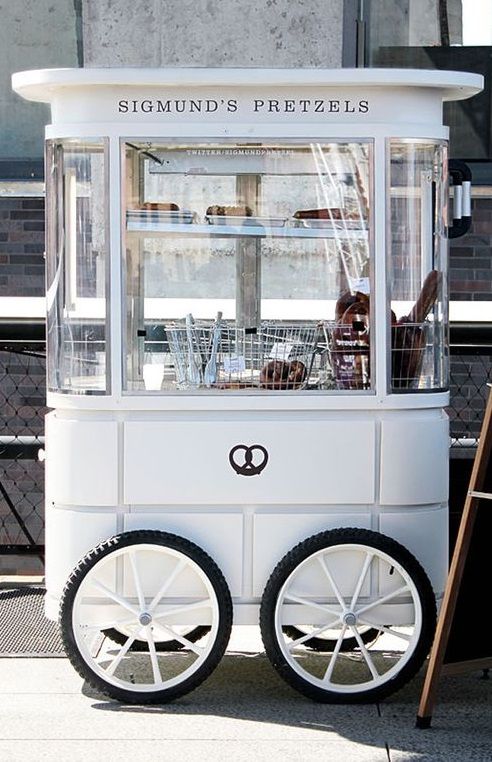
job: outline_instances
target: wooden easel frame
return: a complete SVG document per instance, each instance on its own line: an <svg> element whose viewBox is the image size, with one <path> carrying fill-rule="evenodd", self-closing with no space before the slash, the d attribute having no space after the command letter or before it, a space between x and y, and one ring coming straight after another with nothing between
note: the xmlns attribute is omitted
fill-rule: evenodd
<svg viewBox="0 0 492 762"><path fill-rule="evenodd" d="M458 595L472 536L478 506L481 500L492 500L492 493L482 492L492 449L492 387L489 394L470 480L458 534L453 555L427 671L416 721L417 728L430 728L435 701L440 673L454 674L477 669L492 668L492 658L478 659L447 665L443 662L456 607Z"/></svg>

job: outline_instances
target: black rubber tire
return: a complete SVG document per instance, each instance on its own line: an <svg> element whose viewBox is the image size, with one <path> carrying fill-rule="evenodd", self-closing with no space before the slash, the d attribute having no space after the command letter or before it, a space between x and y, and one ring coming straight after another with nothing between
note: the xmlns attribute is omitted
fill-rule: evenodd
<svg viewBox="0 0 492 762"><path fill-rule="evenodd" d="M169 640L159 641L155 642L155 647L157 652L173 652L183 650L185 645L176 640L171 639ZM204 625L198 626L186 634L186 639L194 643L198 641L206 635L210 631L210 627ZM120 645L124 645L127 639L125 634L114 628L111 628L103 631L107 638ZM148 642L136 639L129 650L139 652L146 652L148 648Z"/></svg>
<svg viewBox="0 0 492 762"><path fill-rule="evenodd" d="M98 692L124 703L152 704L169 702L193 690L209 677L220 661L229 642L232 625L232 602L229 589L220 569L207 553L187 539L165 532L150 530L137 530L116 535L92 549L79 563L72 572L65 586L61 600L59 622L65 651L73 666L82 678ZM171 548L187 556L200 566L207 576L216 594L219 613L219 624L216 638L208 657L198 669L183 682L166 689L149 692L124 689L107 682L92 670L79 651L73 631L72 610L76 594L87 573L102 559L119 549L140 543L158 545Z"/></svg>
<svg viewBox="0 0 492 762"><path fill-rule="evenodd" d="M321 652L330 651L336 645L336 640L326 638L314 637L306 641L303 645L315 651ZM379 631L373 628L369 629L359 634L364 644L373 643L379 636ZM283 627L283 633L293 640L303 636L304 632L300 629L293 625L288 625ZM347 652L357 648L357 640L353 637L348 637L343 640L340 652Z"/></svg>
<svg viewBox="0 0 492 762"><path fill-rule="evenodd" d="M324 703L344 704L367 703L380 700L399 690L418 672L430 650L436 626L436 608L435 597L429 580L421 565L407 549L395 540L377 532L358 528L340 528L313 535L297 545L278 563L266 585L262 599L260 613L260 625L263 642L270 662L282 678L296 690L316 701ZM294 671L286 659L277 641L275 629L275 612L278 596L286 580L296 567L311 555L325 548L347 544L357 544L375 548L388 555L403 567L410 576L418 592L422 609L422 626L420 636L412 655L402 669L386 682L371 689L367 689L352 693L344 693L325 689L313 684Z"/></svg>

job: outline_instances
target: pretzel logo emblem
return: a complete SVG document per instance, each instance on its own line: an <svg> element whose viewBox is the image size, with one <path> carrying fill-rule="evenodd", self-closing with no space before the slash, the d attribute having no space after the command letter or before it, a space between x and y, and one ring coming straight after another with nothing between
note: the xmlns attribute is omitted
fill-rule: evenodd
<svg viewBox="0 0 492 762"><path fill-rule="evenodd" d="M256 444L249 446L239 444L232 448L229 454L229 461L233 469L238 475L251 476L260 474L266 466L269 458L268 452L262 445ZM258 462L259 458L257 455L255 463L255 456L258 452L262 460Z"/></svg>

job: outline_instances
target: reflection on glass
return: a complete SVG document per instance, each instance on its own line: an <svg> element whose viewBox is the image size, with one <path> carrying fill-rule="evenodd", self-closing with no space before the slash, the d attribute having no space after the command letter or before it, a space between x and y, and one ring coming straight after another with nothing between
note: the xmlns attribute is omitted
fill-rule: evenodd
<svg viewBox="0 0 492 762"><path fill-rule="evenodd" d="M365 143L246 145L169 145L133 142L123 144L126 232L125 242L126 390L150 391L148 355L157 354L157 364L164 369L161 390L370 390L369 314L366 308L371 288L369 237L370 222L371 146Z"/></svg>
<svg viewBox="0 0 492 762"><path fill-rule="evenodd" d="M108 391L106 354L107 326L106 281L107 250L106 229L106 149L103 141L81 143L70 140L57 141L47 143L47 184L48 224L47 238L48 388L52 391L68 391L74 393L104 393Z"/></svg>
<svg viewBox="0 0 492 762"><path fill-rule="evenodd" d="M389 263L392 349L391 358L391 387L394 392L433 390L446 388L448 375L447 310L447 239L444 221L447 217L446 150L444 145L428 142L392 141L390 151L389 241Z"/></svg>

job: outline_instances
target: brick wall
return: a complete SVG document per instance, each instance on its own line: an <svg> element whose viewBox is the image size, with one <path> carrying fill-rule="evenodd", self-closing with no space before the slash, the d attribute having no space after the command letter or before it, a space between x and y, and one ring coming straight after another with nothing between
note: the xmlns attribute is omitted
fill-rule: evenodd
<svg viewBox="0 0 492 762"><path fill-rule="evenodd" d="M44 272L45 229L44 220L44 198L5 198L1 197L0 202L0 296L43 296L45 291Z"/></svg>
<svg viewBox="0 0 492 762"><path fill-rule="evenodd" d="M463 237L451 241L450 252L450 283L452 300L492 301L492 198L475 198L473 202L472 212L473 218L472 227L470 233Z"/></svg>

